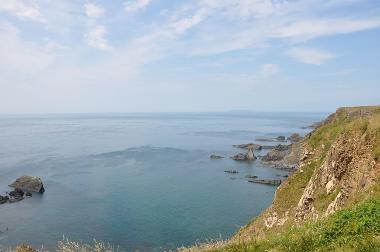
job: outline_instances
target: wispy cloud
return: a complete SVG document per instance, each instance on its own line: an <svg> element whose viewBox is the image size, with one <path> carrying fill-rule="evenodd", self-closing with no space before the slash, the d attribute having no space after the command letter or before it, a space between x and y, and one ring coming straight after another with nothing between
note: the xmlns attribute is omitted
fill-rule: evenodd
<svg viewBox="0 0 380 252"><path fill-rule="evenodd" d="M42 22L46 20L43 18L37 5L32 4L31 1L15 0L3 0L1 1L0 2L0 12L6 12L12 15L16 16L20 18L28 19Z"/></svg>
<svg viewBox="0 0 380 252"><path fill-rule="evenodd" d="M125 11L128 13L130 13L145 9L149 4L152 1L150 0L129 0L124 3Z"/></svg>
<svg viewBox="0 0 380 252"><path fill-rule="evenodd" d="M99 5L92 3L85 3L84 5L86 16L90 18L98 18L104 16L105 11L103 7Z"/></svg>
<svg viewBox="0 0 380 252"><path fill-rule="evenodd" d="M336 57L335 55L329 52L318 49L310 48L304 48L298 47L300 48L293 48L287 52L288 55L297 60L303 63L316 65L320 65L325 63L327 61L332 59Z"/></svg>
<svg viewBox="0 0 380 252"><path fill-rule="evenodd" d="M289 24L278 27L274 34L275 37L284 38L288 38L296 40L304 41L320 37L341 34L345 34L380 27L380 18L366 19L338 18L319 18L321 19L307 20L301 20L293 22Z"/></svg>
<svg viewBox="0 0 380 252"><path fill-rule="evenodd" d="M103 26L97 26L95 27L87 33L85 34L85 38L89 46L94 48L106 51L109 51L113 49L109 44L105 36L107 32L106 28Z"/></svg>
<svg viewBox="0 0 380 252"><path fill-rule="evenodd" d="M180 34L184 33L185 32L189 29L195 26L203 21L203 20L207 15L206 10L204 9L200 9L200 10L190 17L187 17L176 20L169 24L169 28L170 27L174 29L175 33Z"/></svg>

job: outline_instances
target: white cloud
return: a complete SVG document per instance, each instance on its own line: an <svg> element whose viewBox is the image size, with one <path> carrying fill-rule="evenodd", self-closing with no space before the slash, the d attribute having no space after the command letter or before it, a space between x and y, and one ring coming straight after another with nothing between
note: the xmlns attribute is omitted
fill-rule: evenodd
<svg viewBox="0 0 380 252"><path fill-rule="evenodd" d="M321 19L307 20L299 20L292 23L280 26L274 33L275 37L283 38L287 38L304 41L312 39L319 37L340 34L345 34L364 30L376 28L380 27L380 19L364 19L358 20L347 18L324 18L326 19L320 18Z"/></svg>
<svg viewBox="0 0 380 252"><path fill-rule="evenodd" d="M108 43L107 39L105 37L107 31L105 27L100 25L95 27L86 34L85 33L85 38L89 46L94 48L106 51L112 50L112 48Z"/></svg>
<svg viewBox="0 0 380 252"><path fill-rule="evenodd" d="M261 75L264 77L269 77L274 75L278 72L279 68L278 65L274 64L263 64L261 67Z"/></svg>
<svg viewBox="0 0 380 252"><path fill-rule="evenodd" d="M105 11L103 7L99 5L92 3L86 3L84 6L86 15L87 17L96 19L97 18L104 16Z"/></svg>
<svg viewBox="0 0 380 252"><path fill-rule="evenodd" d="M282 14L287 11L293 4L292 2L286 1L257 0L201 0L200 3L203 8L213 9L222 14L228 16L232 18L261 18L269 16L278 15Z"/></svg>
<svg viewBox="0 0 380 252"><path fill-rule="evenodd" d="M38 6L30 4L31 1L15 0L4 0L0 1L0 12L2 11L18 17L21 18L29 19L42 22L45 21L41 15L40 11L38 7Z"/></svg>
<svg viewBox="0 0 380 252"><path fill-rule="evenodd" d="M298 47L300 48L293 48L287 52L288 55L295 59L299 61L307 64L320 65L331 59L335 58L336 56L332 53L317 49L309 48L304 48Z"/></svg>
<svg viewBox="0 0 380 252"><path fill-rule="evenodd" d="M145 9L149 4L152 1L150 0L129 0L131 1L127 1L124 3L125 11L128 13L130 13Z"/></svg>
<svg viewBox="0 0 380 252"><path fill-rule="evenodd" d="M170 27L174 29L175 33L180 34L184 33L185 32L192 27L197 25L203 21L203 20L207 15L206 11L203 9L201 9L192 16L190 17L180 19L172 22L169 26Z"/></svg>

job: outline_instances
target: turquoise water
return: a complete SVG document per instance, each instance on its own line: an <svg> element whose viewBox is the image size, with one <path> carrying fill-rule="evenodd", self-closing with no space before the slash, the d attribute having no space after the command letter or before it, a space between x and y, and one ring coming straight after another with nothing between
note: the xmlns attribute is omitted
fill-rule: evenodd
<svg viewBox="0 0 380 252"><path fill-rule="evenodd" d="M210 160L209 154L219 154L229 156L240 151L230 145L251 142L257 137L272 137L297 132L303 134L308 131L301 128L323 118L326 114L280 113L241 113L189 114L97 114L0 116L0 194L8 190L7 185L16 177L27 174L41 177L45 183L46 193L12 204L0 205L0 249L26 242L38 247L54 249L58 241L64 236L74 240L90 242L94 239L101 240L119 246L121 250L159 251L214 238L226 239L269 205L273 198L275 187L249 183L244 180L245 175L257 175L264 178L278 178L286 173L262 165L258 159L252 163L236 162L230 159ZM223 170L239 170L237 175L226 174Z"/></svg>

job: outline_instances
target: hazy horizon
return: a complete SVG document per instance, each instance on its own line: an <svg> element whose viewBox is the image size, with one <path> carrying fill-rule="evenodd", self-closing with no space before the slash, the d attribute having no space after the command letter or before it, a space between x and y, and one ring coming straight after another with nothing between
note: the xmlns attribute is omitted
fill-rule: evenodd
<svg viewBox="0 0 380 252"><path fill-rule="evenodd" d="M22 0L0 1L0 114L70 113L193 112L244 110L269 111L335 111L336 107L376 104L380 101L380 60L380 49L378 45L380 38L380 2L373 0L304 0L300 1L238 0L203 0L181 1L155 0L119 0L113 1L91 0L70 1Z"/></svg>
<svg viewBox="0 0 380 252"><path fill-rule="evenodd" d="M224 114L235 113L236 115L243 114L241 115L258 114L269 114L267 113L279 114L283 113L296 114L309 113L313 114L328 113L332 113L336 110L326 111L290 111L292 110L286 111L271 111L259 110L261 111L255 110L227 110L225 111L144 111L136 112L132 111L128 112L115 112L111 111L105 112L46 112L16 113L0 113L0 116L11 116L16 115L14 116L32 115L30 116L37 115L113 115L111 114L118 115L145 115L176 114ZM368 105L371 106L373 105Z"/></svg>

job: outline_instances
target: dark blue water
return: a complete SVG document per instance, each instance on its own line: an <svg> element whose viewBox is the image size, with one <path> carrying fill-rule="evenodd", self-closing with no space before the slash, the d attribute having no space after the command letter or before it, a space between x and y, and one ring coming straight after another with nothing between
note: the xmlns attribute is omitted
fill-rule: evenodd
<svg viewBox="0 0 380 252"><path fill-rule="evenodd" d="M0 249L22 243L29 243L35 246L53 249L62 237L89 242L96 239L120 246L121 250L159 251L213 238L227 238L269 205L273 198L275 187L249 183L244 180L245 175L255 175L265 178L279 178L284 172L263 166L258 159L252 163L236 162L228 158L220 160L209 160L209 154L219 154L229 156L240 151L230 145L251 142L257 137L272 137L297 132L302 134L308 131L300 128L323 118L326 114L278 113L220 113L216 114L107 114L0 116L0 194L8 190L7 185L15 178L22 175L35 175L41 177L45 183L46 193L16 203L0 205ZM239 170L237 175L225 174L224 170Z"/></svg>

